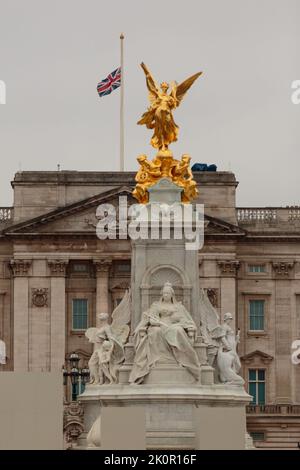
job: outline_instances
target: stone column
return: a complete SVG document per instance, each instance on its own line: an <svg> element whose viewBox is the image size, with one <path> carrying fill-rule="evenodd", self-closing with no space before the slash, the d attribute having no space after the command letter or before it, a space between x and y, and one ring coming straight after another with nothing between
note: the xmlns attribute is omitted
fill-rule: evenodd
<svg viewBox="0 0 300 470"><path fill-rule="evenodd" d="M289 261L283 262L272 262L275 281L275 312L270 313L275 316L275 357L276 379L276 403L281 404L292 404L292 379L294 366L291 361L292 327L291 319L292 301L291 279L294 279L294 263Z"/></svg>
<svg viewBox="0 0 300 470"><path fill-rule="evenodd" d="M227 312L231 313L233 317L233 325L237 326L236 315L236 279L237 271L239 267L239 261L233 260L234 261L223 260L217 262L220 270L221 280L220 279L221 301L221 312L222 316Z"/></svg>
<svg viewBox="0 0 300 470"><path fill-rule="evenodd" d="M112 263L111 259L98 259L93 261L95 266L97 279L96 284L96 315L99 313L109 313L109 271ZM96 326L100 326L97 323L97 315L96 318Z"/></svg>
<svg viewBox="0 0 300 470"><path fill-rule="evenodd" d="M14 320L14 372L25 372L29 371L29 292L29 282L28 277L32 262L29 260L11 260L10 265L14 279L13 282L13 298Z"/></svg>
<svg viewBox="0 0 300 470"><path fill-rule="evenodd" d="M61 370L62 366L65 362L66 342L66 303L65 282L66 270L68 262L64 260L49 260L48 264L50 271L51 278L50 285L51 290L50 299L50 371L57 371Z"/></svg>

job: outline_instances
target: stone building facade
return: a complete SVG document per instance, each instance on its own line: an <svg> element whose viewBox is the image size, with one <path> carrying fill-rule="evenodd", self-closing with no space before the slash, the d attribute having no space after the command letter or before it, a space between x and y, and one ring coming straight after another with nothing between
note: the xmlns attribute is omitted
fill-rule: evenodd
<svg viewBox="0 0 300 470"><path fill-rule="evenodd" d="M0 209L0 337L6 344L7 363L0 366L0 371L43 371L60 370L67 356L75 350L79 355L84 366L93 350L83 331L96 323L96 312L112 311L130 284L131 262L131 243L129 239L100 240L96 235L96 209L101 204L108 203L118 207L119 196L127 196L129 204L136 201L131 196L135 174L130 172L62 172L21 172L16 174L12 184L14 195L13 207ZM234 315L236 327L242 332L239 348L246 385L254 399L253 404L248 407L248 430L253 436L258 447L297 448L300 441L300 365L291 364L291 346L293 341L300 338L300 208L236 208L236 189L238 184L232 172L195 172L194 176L199 188L199 202L205 206L205 246L197 253L200 270L199 285L207 290L209 297L221 316L228 311Z"/></svg>

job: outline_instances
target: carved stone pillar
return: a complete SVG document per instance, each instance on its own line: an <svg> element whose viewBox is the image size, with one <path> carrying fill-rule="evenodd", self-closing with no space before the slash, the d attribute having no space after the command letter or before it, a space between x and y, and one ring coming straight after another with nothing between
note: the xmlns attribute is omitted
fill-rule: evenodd
<svg viewBox="0 0 300 470"><path fill-rule="evenodd" d="M293 370L296 366L292 364L291 357L291 345L294 338L292 330L291 317L293 295L292 293L291 284L288 279L276 279L275 290L275 312L271 312L275 317L275 349L276 353L275 357L276 383L276 403L281 404L293 404L293 389L295 385L293 382Z"/></svg>
<svg viewBox="0 0 300 470"><path fill-rule="evenodd" d="M0 372L6 370L10 370L12 356L11 358L11 330L10 323L8 323L7 318L5 314L5 297L7 293L6 291L0 291L0 340L4 341L6 348L6 364L0 364Z"/></svg>
<svg viewBox="0 0 300 470"><path fill-rule="evenodd" d="M50 368L51 371L60 371L65 361L65 351L66 347L65 343L66 331L66 303L65 282L66 270L68 262L64 260L49 260L48 263L51 277L50 286L51 291L50 296L50 349L51 347Z"/></svg>
<svg viewBox="0 0 300 470"><path fill-rule="evenodd" d="M97 281L96 282L96 315L99 313L109 313L109 271L113 260L107 259L100 259L98 260L94 260L94 265L95 265ZM97 323L97 315L96 318L96 326L100 326Z"/></svg>
<svg viewBox="0 0 300 470"><path fill-rule="evenodd" d="M25 372L29 370L29 284L28 277L32 264L31 260L17 260L13 259L10 263L10 267L13 275L13 298L14 320L14 371L19 372Z"/></svg>
<svg viewBox="0 0 300 470"><path fill-rule="evenodd" d="M236 317L236 277L240 262L236 260L222 260L217 263L219 267L220 271L221 278L220 282L221 292L221 312L222 316L227 312L231 313L233 317L233 323L237 328Z"/></svg>

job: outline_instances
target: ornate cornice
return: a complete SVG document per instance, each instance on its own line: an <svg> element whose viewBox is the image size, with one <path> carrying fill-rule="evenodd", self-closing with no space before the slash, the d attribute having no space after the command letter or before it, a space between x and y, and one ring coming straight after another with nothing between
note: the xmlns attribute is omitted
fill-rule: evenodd
<svg viewBox="0 0 300 470"><path fill-rule="evenodd" d="M9 265L14 277L24 276L28 276L28 273L30 268L32 264L32 261L30 260L11 260Z"/></svg>
<svg viewBox="0 0 300 470"><path fill-rule="evenodd" d="M240 262L236 260L220 260L222 261L217 261L220 271L222 275L227 275L236 276L238 270L240 265Z"/></svg>
<svg viewBox="0 0 300 470"><path fill-rule="evenodd" d="M53 276L60 277L60 276L64 277L66 274L66 270L68 265L68 261L64 260L49 260L48 263L49 269L50 267L51 276Z"/></svg>

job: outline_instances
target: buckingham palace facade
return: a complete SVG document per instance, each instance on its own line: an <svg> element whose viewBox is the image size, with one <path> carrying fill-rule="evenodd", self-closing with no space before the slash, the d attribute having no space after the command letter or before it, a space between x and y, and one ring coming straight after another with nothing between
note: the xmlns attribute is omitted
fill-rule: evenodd
<svg viewBox="0 0 300 470"><path fill-rule="evenodd" d="M92 346L84 335L85 329L96 324L96 312L111 312L120 301L130 284L131 268L131 243L129 238L100 240L96 235L96 209L101 204L112 204L117 208L119 196L127 196L129 203L136 202L132 197L135 173L129 172L78 172L74 171L40 172L16 172L12 185L14 196L13 207L0 207L0 338L6 345L6 364L0 365L0 371L44 371L61 370L67 356L74 351L80 356L82 368L91 355ZM232 172L195 172L194 176L199 188L198 202L205 205L205 230L204 247L197 252L200 274L199 285L206 290L211 301L221 316L228 311L234 315L236 329L240 329L241 340L238 351L242 364L242 373L253 402L247 409L247 425L257 447L297 449L300 441L300 364L293 364L291 358L292 342L300 338L300 207L236 208L236 191L238 184Z"/></svg>

